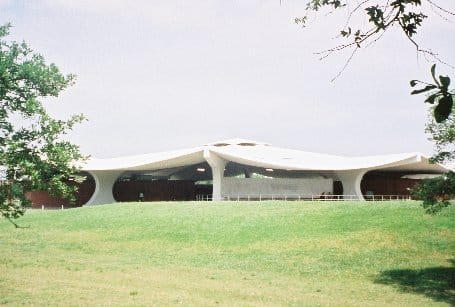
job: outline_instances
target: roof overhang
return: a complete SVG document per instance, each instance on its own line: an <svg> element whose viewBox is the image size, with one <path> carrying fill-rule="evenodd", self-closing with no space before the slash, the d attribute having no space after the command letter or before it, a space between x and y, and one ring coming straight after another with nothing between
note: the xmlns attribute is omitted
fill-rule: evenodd
<svg viewBox="0 0 455 307"><path fill-rule="evenodd" d="M145 170L155 170L187 166L205 162L204 151L217 156L231 162L257 167L287 170L310 171L338 171L379 169L386 171L414 171L434 173L440 173L449 171L449 169L439 164L430 164L428 158L418 153L406 153L386 155L355 157L350 157L317 153L274 147L270 144L241 139L233 139L208 144L204 146L187 149L107 159L89 159L81 169L88 171L122 170L126 171Z"/></svg>

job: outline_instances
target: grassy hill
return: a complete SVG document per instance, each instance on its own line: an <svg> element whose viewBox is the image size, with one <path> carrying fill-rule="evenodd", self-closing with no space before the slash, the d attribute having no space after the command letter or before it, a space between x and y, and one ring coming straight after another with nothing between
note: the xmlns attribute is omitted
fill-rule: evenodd
<svg viewBox="0 0 455 307"><path fill-rule="evenodd" d="M240 202L206 203L202 202L119 204L64 210L49 211L31 210L19 222L23 225L30 225L29 229L14 229L6 220L0 220L0 304L55 305L218 305L376 305L455 305L455 205L436 216L426 215L416 202L276 202Z"/></svg>

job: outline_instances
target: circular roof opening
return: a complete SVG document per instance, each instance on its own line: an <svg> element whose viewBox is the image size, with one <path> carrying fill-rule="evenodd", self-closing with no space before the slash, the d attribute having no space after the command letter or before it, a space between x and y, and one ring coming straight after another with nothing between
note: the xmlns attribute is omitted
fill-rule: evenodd
<svg viewBox="0 0 455 307"><path fill-rule="evenodd" d="M236 146L241 146L250 147L262 145L263 146L268 146L271 144L257 142L252 140L242 139L236 138L238 139L232 139L215 142L207 144L204 145L206 146L210 146L221 147L233 145Z"/></svg>

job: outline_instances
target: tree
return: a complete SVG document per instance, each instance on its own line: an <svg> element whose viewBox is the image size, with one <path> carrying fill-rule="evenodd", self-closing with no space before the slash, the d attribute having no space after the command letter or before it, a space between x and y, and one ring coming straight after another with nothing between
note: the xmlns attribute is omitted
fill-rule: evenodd
<svg viewBox="0 0 455 307"><path fill-rule="evenodd" d="M426 212L432 214L436 213L443 209L451 204L450 200L455 197L455 172L449 172L449 173L438 177L429 179L425 179L414 187L411 193L414 198L419 199L423 201L422 205Z"/></svg>
<svg viewBox="0 0 455 307"><path fill-rule="evenodd" d="M424 83L416 81L424 86L421 90L415 90L419 93L428 92L426 102L431 103L437 99L440 101L437 105L433 107L433 114L429 116L429 120L426 126L426 131L430 134L435 145L436 153L431 160L435 163L440 163L455 160L455 108L453 104L453 99L454 93L449 92L448 88L450 81L449 77L440 76L436 79L433 65L431 73L435 83ZM425 179L414 187L411 192L414 199L418 199L423 201L422 205L426 212L433 214L438 212L451 204L450 200L455 198L455 172L450 172L440 177L429 179ZM410 86L416 86L412 80Z"/></svg>
<svg viewBox="0 0 455 307"><path fill-rule="evenodd" d="M317 13L323 10L329 10L329 14L345 10L347 14L347 20L340 30L338 36L348 42L318 53L323 59L335 53L344 50L350 50L350 54L340 72L336 75L334 80L343 72L354 56L361 48L369 46L381 38L384 33L394 27L398 27L409 42L416 47L416 52L424 55L427 60L452 67L441 58L435 52L421 47L415 36L425 20L428 16L422 12L423 6L445 20L455 17L455 13L439 5L437 0L362 0L358 1L340 0L308 0L306 7L306 12L304 16L295 18L296 23L306 26L309 20L310 13ZM431 71L432 83L415 80L410 81L411 87L422 86L421 88L413 90L411 95L426 93L427 97L424 102L431 105L431 115L426 130L431 135L434 142L436 154L432 158L433 162L443 163L455 159L455 151L454 147L455 141L454 102L454 91L450 89L450 78L446 76L436 77L436 64L432 64ZM454 187L450 188L450 184L454 184L454 172L448 174L438 179L430 180L425 180L415 188L412 194L419 199L424 200L423 205L427 212L434 213L449 205L449 198L454 196ZM366 18L366 23L358 22ZM354 28L353 24L361 25Z"/></svg>
<svg viewBox="0 0 455 307"><path fill-rule="evenodd" d="M62 90L73 84L75 75L63 75L55 64L47 64L42 56L33 52L24 42L6 41L5 37L9 34L10 24L0 26L0 182L0 214L18 227L13 220L23 215L30 202L26 197L27 192L35 190L47 190L53 195L64 197L74 202L74 193L76 188L67 184L68 180L78 171L76 164L84 158L80 153L78 147L62 138L77 123L81 122L84 118L81 114L73 116L67 120L54 119L46 112L43 103L40 99L48 97L57 97Z"/></svg>

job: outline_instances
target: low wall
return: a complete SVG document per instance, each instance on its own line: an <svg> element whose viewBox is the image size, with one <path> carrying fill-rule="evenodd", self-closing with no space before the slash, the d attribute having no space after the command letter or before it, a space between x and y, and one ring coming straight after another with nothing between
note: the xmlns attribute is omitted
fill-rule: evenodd
<svg viewBox="0 0 455 307"><path fill-rule="evenodd" d="M221 193L223 197L229 196L233 197L238 195L243 196L252 195L250 196L259 195L320 195L324 192L326 195L328 192L333 193L333 179L315 178L302 178L298 179L288 178L261 179L251 178L223 178Z"/></svg>

